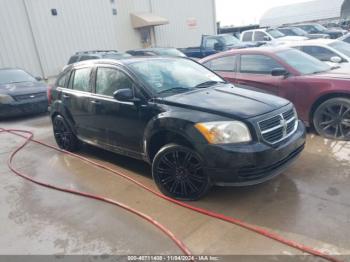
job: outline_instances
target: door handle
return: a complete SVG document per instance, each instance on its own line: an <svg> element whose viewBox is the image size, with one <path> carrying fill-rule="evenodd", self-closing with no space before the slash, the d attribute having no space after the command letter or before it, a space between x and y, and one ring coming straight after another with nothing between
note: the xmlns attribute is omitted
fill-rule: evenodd
<svg viewBox="0 0 350 262"><path fill-rule="evenodd" d="M98 105L102 103L98 100L91 100L90 102L93 104L94 104Z"/></svg>

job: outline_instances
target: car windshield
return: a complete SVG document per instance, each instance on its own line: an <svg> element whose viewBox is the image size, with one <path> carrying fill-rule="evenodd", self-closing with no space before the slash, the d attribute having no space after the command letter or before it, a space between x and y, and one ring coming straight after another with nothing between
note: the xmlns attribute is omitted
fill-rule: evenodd
<svg viewBox="0 0 350 262"><path fill-rule="evenodd" d="M241 42L240 41L240 40L235 37L231 35L222 35L220 36L221 40L226 44L224 45L234 45Z"/></svg>
<svg viewBox="0 0 350 262"><path fill-rule="evenodd" d="M286 36L281 32L275 29L271 29L266 31L274 38L278 38Z"/></svg>
<svg viewBox="0 0 350 262"><path fill-rule="evenodd" d="M327 28L319 24L314 24L316 25L313 25L317 30L323 32L329 30Z"/></svg>
<svg viewBox="0 0 350 262"><path fill-rule="evenodd" d="M341 53L342 53L347 56L350 57L350 44L342 41L335 41L329 44L329 46L333 47L335 49Z"/></svg>
<svg viewBox="0 0 350 262"><path fill-rule="evenodd" d="M18 69L9 69L7 70L0 70L0 84L6 84L24 82L33 82L37 81L35 78L26 72L22 70Z"/></svg>
<svg viewBox="0 0 350 262"><path fill-rule="evenodd" d="M186 57L186 55L180 51L174 48L169 48L167 49L159 49L155 50L159 55L172 56Z"/></svg>
<svg viewBox="0 0 350 262"><path fill-rule="evenodd" d="M202 88L219 82L225 82L224 80L204 67L188 59L151 59L149 60L144 60L135 62L129 65L133 72L145 82L152 91L158 94L170 95L174 93L184 92L192 90L201 84L208 83L208 85L201 85Z"/></svg>
<svg viewBox="0 0 350 262"><path fill-rule="evenodd" d="M306 36L308 33L305 31L299 28L291 28L291 32L292 30L294 34L298 36Z"/></svg>
<svg viewBox="0 0 350 262"><path fill-rule="evenodd" d="M325 63L322 62L317 59L298 50L292 49L288 50L286 50L278 52L277 55L279 57L286 63L288 64L298 71L303 75L315 74L318 73L325 72L331 70L331 67Z"/></svg>

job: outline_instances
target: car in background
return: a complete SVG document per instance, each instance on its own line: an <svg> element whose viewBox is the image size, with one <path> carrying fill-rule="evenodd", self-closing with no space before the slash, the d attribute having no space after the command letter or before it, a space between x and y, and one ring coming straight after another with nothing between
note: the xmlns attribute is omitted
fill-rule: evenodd
<svg viewBox="0 0 350 262"><path fill-rule="evenodd" d="M257 29L249 30L242 32L241 37L241 41L244 42L253 42L261 45L264 44L268 43L273 44L277 44L282 43L286 41L299 41L306 40L309 38L302 36L287 36L283 34L283 33L276 29L271 28L269 29Z"/></svg>
<svg viewBox="0 0 350 262"><path fill-rule="evenodd" d="M220 34L218 35L202 35L201 45L198 47L180 48L179 50L183 52L187 56L191 58L201 58L223 51L233 49L238 49L259 46L251 42L242 42L231 34Z"/></svg>
<svg viewBox="0 0 350 262"><path fill-rule="evenodd" d="M149 48L139 49L129 50L125 52L133 56L163 56L182 57L186 57L186 55L177 49L175 48L155 47L153 48Z"/></svg>
<svg viewBox="0 0 350 262"><path fill-rule="evenodd" d="M289 36L299 36L306 37L309 39L330 38L328 34L311 34L307 32L300 28L291 26L286 26L288 27L280 27L276 29L284 34L284 35Z"/></svg>
<svg viewBox="0 0 350 262"><path fill-rule="evenodd" d="M345 65L349 66L350 60L350 44L340 41L332 39L319 39L315 40L311 40L300 42L291 42L286 45L295 48L308 54L322 61L327 63L332 66Z"/></svg>
<svg viewBox="0 0 350 262"><path fill-rule="evenodd" d="M4 68L0 70L0 119L5 118L47 112L48 110L47 86L42 82L40 77L34 77L24 70L16 68Z"/></svg>
<svg viewBox="0 0 350 262"><path fill-rule="evenodd" d="M311 34L325 34L329 35L329 38L334 39L338 38L342 36L348 32L345 30L329 29L317 23L306 23L304 24L297 24L292 26L300 28Z"/></svg>
<svg viewBox="0 0 350 262"><path fill-rule="evenodd" d="M77 52L72 56L70 58L67 64L69 65L70 64L82 61L96 59L120 59L132 56L129 54L120 52L113 50L92 50L90 51L85 51Z"/></svg>
<svg viewBox="0 0 350 262"><path fill-rule="evenodd" d="M350 33L349 33L345 35L337 39L337 40L345 42L349 44L350 44Z"/></svg>
<svg viewBox="0 0 350 262"><path fill-rule="evenodd" d="M52 90L51 115L56 142L63 149L72 151L78 149L79 140L110 151L143 160L152 165L152 175L158 187L165 195L182 200L195 200L205 195L212 185L223 185L246 186L261 183L280 174L294 161L304 148L305 138L305 129L302 122L298 120L292 103L284 99L234 87L216 74L190 59L174 57L136 57L122 60L92 60L74 64L66 68L60 75Z"/></svg>
<svg viewBox="0 0 350 262"><path fill-rule="evenodd" d="M201 60L200 62L223 77L223 78L240 87L254 90L272 94L285 98L293 102L297 110L299 117L309 126L313 126L318 133L327 138L346 140L350 140L350 75L348 71L343 68L333 69L328 65L298 50L282 46L276 47L265 47L240 50L233 50L214 55Z"/></svg>

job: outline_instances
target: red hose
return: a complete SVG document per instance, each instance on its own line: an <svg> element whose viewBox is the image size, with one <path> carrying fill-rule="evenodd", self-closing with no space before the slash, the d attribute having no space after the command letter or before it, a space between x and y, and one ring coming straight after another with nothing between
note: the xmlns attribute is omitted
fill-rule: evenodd
<svg viewBox="0 0 350 262"><path fill-rule="evenodd" d="M188 256L192 256L190 251L183 242L176 237L170 230L151 217L126 205L108 198L103 197L101 196L70 189L60 187L50 184L42 182L24 174L17 170L13 167L12 162L16 154L27 145L31 139L32 141L33 133L29 131L19 130L7 130L0 128L0 132L8 132L12 134L18 135L27 139L10 154L9 158L7 163L12 172L19 176L36 184L49 188L89 198L101 201L118 206L132 213L137 215L147 221L151 223L158 228L164 233L181 249L184 254ZM12 132L14 131L29 134L29 136L27 137Z"/></svg>
<svg viewBox="0 0 350 262"><path fill-rule="evenodd" d="M323 258L329 261L336 262L341 261L334 257L323 252L283 237L258 226L252 225L241 220L208 210L190 205L186 203L168 197L144 185L138 181L120 172L84 157L61 149L37 140L33 139L33 133L29 131L14 129L6 129L0 128L0 132L4 131L12 134L26 138L26 141L11 154L8 163L9 168L18 175L40 185L45 186L62 191L81 195L100 200L117 205L139 215L136 210L132 210L124 205L109 199L107 201L102 197L98 197L80 192L65 189L39 182L28 176L21 174L12 167L12 160L16 153L19 151L30 141L69 155L77 158L92 165L108 171L114 174L122 177L132 182L142 188L161 198L173 203L197 212L202 214L234 224L279 242L286 245L315 256ZM189 253L188 249L184 246L182 242L174 237L172 233L168 231L163 227L162 231L166 233L181 249L185 254ZM155 223L153 219L141 213L140 216L157 226L160 223ZM17 132L26 133L31 135L29 137L16 133Z"/></svg>

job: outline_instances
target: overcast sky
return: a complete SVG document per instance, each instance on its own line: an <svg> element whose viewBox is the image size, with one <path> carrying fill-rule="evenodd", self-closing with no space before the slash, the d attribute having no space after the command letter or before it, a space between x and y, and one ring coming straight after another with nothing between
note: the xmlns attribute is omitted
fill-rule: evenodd
<svg viewBox="0 0 350 262"><path fill-rule="evenodd" d="M259 20L263 13L272 7L291 4L292 3L301 2L305 2L309 0L216 0L217 21L221 21L221 25L233 25L238 26L259 23Z"/></svg>

